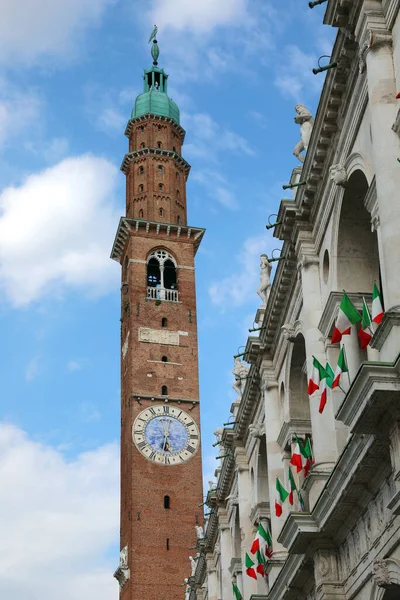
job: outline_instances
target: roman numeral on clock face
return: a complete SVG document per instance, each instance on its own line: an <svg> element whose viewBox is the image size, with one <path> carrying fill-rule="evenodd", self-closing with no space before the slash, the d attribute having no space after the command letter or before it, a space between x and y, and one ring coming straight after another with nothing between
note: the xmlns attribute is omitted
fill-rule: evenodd
<svg viewBox="0 0 400 600"><path fill-rule="evenodd" d="M189 445L190 446L187 446L186 450L191 453L193 454L195 452L195 448Z"/></svg>
<svg viewBox="0 0 400 600"><path fill-rule="evenodd" d="M146 447L147 443L146 441L143 441L139 443L138 442L137 447L141 450L142 450Z"/></svg>

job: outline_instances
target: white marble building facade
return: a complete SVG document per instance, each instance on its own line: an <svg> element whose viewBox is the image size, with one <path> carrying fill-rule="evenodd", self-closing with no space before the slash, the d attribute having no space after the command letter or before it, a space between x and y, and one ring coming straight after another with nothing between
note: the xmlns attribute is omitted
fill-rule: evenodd
<svg viewBox="0 0 400 600"><path fill-rule="evenodd" d="M328 70L314 123L298 108L296 122L312 124L311 138L306 131L305 160L292 174L291 182L297 182L295 199L281 201L274 234L282 243L281 257L270 289L264 273L258 295L266 301L254 318L261 330L249 336L243 358L235 364L237 400L232 406L233 424L217 431L220 465L207 496L208 518L204 535L198 541L197 567L189 582L188 596L203 600L232 600L232 582L236 582L245 600L400 600L400 343L400 127L400 31L400 0L330 0L323 5L325 23L338 29L331 59L338 66ZM342 378L342 389L329 390L326 410L319 414L319 396L309 398L306 390L313 357L336 366L340 347L330 341L343 290L360 310L363 296L370 304L374 280L381 289L386 312L367 349L361 351L355 329L343 339L350 373ZM301 473L297 479L305 501L304 511L285 502L282 517L275 517L274 505L276 476L288 486L288 469L295 437L311 439L315 462L307 478ZM260 522L270 526L274 553L267 563L268 581L246 577L244 561Z"/></svg>

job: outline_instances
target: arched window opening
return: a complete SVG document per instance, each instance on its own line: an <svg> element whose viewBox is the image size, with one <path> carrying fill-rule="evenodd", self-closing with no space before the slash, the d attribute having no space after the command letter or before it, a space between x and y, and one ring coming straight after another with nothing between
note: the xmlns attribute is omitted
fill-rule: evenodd
<svg viewBox="0 0 400 600"><path fill-rule="evenodd" d="M160 208L159 211L159 215L162 216L163 216L163 208Z"/></svg>
<svg viewBox="0 0 400 600"><path fill-rule="evenodd" d="M177 281L176 270L174 263L169 259L164 262L164 284L166 289L176 289L177 285Z"/></svg>
<svg viewBox="0 0 400 600"><path fill-rule="evenodd" d="M288 403L288 409L289 414L285 414L284 419L287 421L294 419L310 420L309 398L307 388L308 387L306 369L306 354L305 341L302 334L298 334L294 341L293 346L290 369Z"/></svg>
<svg viewBox="0 0 400 600"><path fill-rule="evenodd" d="M161 183L160 182L158 186L159 190L159 191L163 191L163 184Z"/></svg>
<svg viewBox="0 0 400 600"><path fill-rule="evenodd" d="M181 222L181 218L178 214L177 221L178 226Z"/></svg>
<svg viewBox="0 0 400 600"><path fill-rule="evenodd" d="M162 144L159 140L157 143L157 147L161 149L162 148Z"/></svg>
<svg viewBox="0 0 400 600"><path fill-rule="evenodd" d="M162 356L161 361L164 362L168 362L168 360L167 356Z"/></svg>
<svg viewBox="0 0 400 600"><path fill-rule="evenodd" d="M139 168L139 173L140 175L144 174L144 168L145 167L141 166Z"/></svg>
<svg viewBox="0 0 400 600"><path fill-rule="evenodd" d="M171 496L168 495L164 496L164 509L170 509L170 497Z"/></svg>
<svg viewBox="0 0 400 600"><path fill-rule="evenodd" d="M164 396L168 395L168 389L166 385L163 385L161 389L161 395Z"/></svg>
<svg viewBox="0 0 400 600"><path fill-rule="evenodd" d="M343 197L338 231L337 250L337 290L344 289L348 292L368 292L372 290L374 280L379 281L379 262L378 245L376 232L371 232L371 216L363 204L368 190L368 182L362 171L356 170L349 178Z"/></svg>
<svg viewBox="0 0 400 600"><path fill-rule="evenodd" d="M141 148L145 148L145 144L143 141L140 145Z"/></svg>
<svg viewBox="0 0 400 600"><path fill-rule="evenodd" d="M144 217L144 213L143 209L140 209L139 212L139 218L143 218Z"/></svg>
<svg viewBox="0 0 400 600"><path fill-rule="evenodd" d="M138 189L139 193L142 193L144 190L144 185L142 184L140 184Z"/></svg>
<svg viewBox="0 0 400 600"><path fill-rule="evenodd" d="M162 174L164 170L163 166L162 165L158 165L158 173Z"/></svg>
<svg viewBox="0 0 400 600"><path fill-rule="evenodd" d="M162 320L162 327L165 328L168 326L168 321L166 317L163 317Z"/></svg>
<svg viewBox="0 0 400 600"><path fill-rule="evenodd" d="M148 282L147 297L153 299L157 300L178 301L176 263L172 256L165 250L159 249L152 252L148 259Z"/></svg>
<svg viewBox="0 0 400 600"><path fill-rule="evenodd" d="M160 286L161 282L161 278L160 265L158 260L154 257L148 261L147 272L147 285L150 287L156 288Z"/></svg>
<svg viewBox="0 0 400 600"><path fill-rule="evenodd" d="M173 146L173 151L176 152L176 148L177 147Z"/></svg>

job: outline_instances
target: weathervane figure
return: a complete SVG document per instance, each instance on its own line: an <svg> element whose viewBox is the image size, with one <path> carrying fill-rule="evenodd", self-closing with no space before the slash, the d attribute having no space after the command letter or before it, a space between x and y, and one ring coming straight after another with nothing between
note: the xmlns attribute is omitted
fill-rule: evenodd
<svg viewBox="0 0 400 600"><path fill-rule="evenodd" d="M158 45L157 39L156 38L158 30L158 28L156 24L155 25L148 42L149 44L152 40L153 42L153 46L152 44L151 52L153 60L153 65L156 66L158 65L158 59L160 52Z"/></svg>

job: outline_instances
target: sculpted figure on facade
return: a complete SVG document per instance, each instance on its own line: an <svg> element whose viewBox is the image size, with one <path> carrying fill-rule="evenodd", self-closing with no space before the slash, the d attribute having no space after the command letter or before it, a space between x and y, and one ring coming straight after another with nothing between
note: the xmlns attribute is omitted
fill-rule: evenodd
<svg viewBox="0 0 400 600"><path fill-rule="evenodd" d="M186 585L185 590L185 600L189 600L191 591L191 588L189 584L189 580L190 579L186 578L184 580L184 585Z"/></svg>
<svg viewBox="0 0 400 600"><path fill-rule="evenodd" d="M260 439L263 435L265 433L263 424L258 423L254 423L249 425L249 431L251 436L257 439Z"/></svg>
<svg viewBox="0 0 400 600"><path fill-rule="evenodd" d="M260 257L260 284L257 290L257 294L261 299L264 307L266 306L269 296L271 288L271 284L270 277L272 269L272 265L268 260L267 254L262 254Z"/></svg>
<svg viewBox="0 0 400 600"><path fill-rule="evenodd" d="M249 371L249 367L243 363L238 356L234 361L234 367L232 372L234 376L234 382L232 386L235 391L241 399L245 387L247 375Z"/></svg>
<svg viewBox="0 0 400 600"><path fill-rule="evenodd" d="M197 563L198 555L197 557L189 556L189 558L191 565L191 576L193 577L195 574L196 569L197 565Z"/></svg>
<svg viewBox="0 0 400 600"><path fill-rule="evenodd" d="M339 164L333 164L329 169L330 177L333 182L338 186L345 187L347 183L348 177L347 170L343 165Z"/></svg>
<svg viewBox="0 0 400 600"><path fill-rule="evenodd" d="M196 525L195 528L198 541L199 539L204 539L204 531L202 526Z"/></svg>
<svg viewBox="0 0 400 600"><path fill-rule="evenodd" d="M305 158L303 154L300 154L304 151L306 152L309 144L314 123L313 117L311 113L305 106L301 104L297 104L295 107L296 114L294 118L295 123L300 125L300 131L301 139L296 145L294 149L293 154L303 163Z"/></svg>

